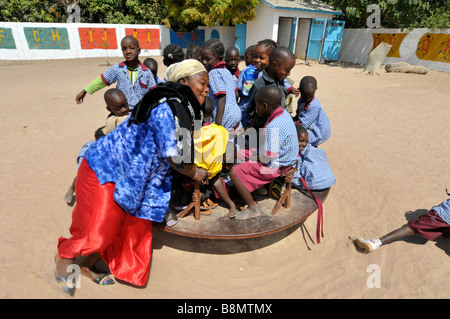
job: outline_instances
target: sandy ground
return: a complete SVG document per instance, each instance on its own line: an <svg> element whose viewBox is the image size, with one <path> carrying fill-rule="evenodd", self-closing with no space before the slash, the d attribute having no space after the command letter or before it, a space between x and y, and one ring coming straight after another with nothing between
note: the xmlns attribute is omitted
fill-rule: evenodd
<svg viewBox="0 0 450 319"><path fill-rule="evenodd" d="M297 82L305 75L316 76L319 86L317 96L331 120L332 137L323 145L337 181L326 201L324 223L325 238L321 244L315 244L316 213L302 225L271 236L247 240L222 241L193 239L155 231L153 257L148 287L138 289L120 284L107 287L98 286L83 277L75 298L361 298L448 298L450 240L441 239L427 242L416 236L389 245L369 254L358 253L352 241L355 236L380 236L447 199L445 188L450 186L450 153L448 120L450 116L448 83L450 74L432 71L426 75L406 74L361 75L358 66L340 65L306 65L299 60L290 76ZM115 58L96 58L83 60L0 62L0 81L3 121L0 127L2 155L0 159L0 267L0 298L71 298L60 291L53 276L57 237L68 236L72 208L66 205L63 197L76 172L75 158L81 146L93 137L94 130L103 124L106 114L102 92L86 96L83 105L77 105L74 100L77 93L111 64L122 60ZM379 278L380 288L371 288L372 278ZM164 74L162 63L158 73Z"/></svg>

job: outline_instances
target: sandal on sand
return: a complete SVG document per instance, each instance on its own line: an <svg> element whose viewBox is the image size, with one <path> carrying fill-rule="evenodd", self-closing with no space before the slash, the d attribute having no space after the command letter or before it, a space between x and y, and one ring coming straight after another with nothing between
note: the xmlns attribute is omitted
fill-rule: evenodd
<svg viewBox="0 0 450 319"><path fill-rule="evenodd" d="M201 203L201 205L200 209L203 211L207 211L211 209L215 209L218 205L219 204L215 203L208 198L209 199L207 199ZM206 214L208 215L211 213Z"/></svg>
<svg viewBox="0 0 450 319"><path fill-rule="evenodd" d="M211 208L207 210L201 210L200 213L202 215L211 215L212 212L212 208Z"/></svg>
<svg viewBox="0 0 450 319"><path fill-rule="evenodd" d="M169 208L168 209L165 216L164 220L165 220L167 226L173 226L178 222L178 218L176 214Z"/></svg>
<svg viewBox="0 0 450 319"><path fill-rule="evenodd" d="M115 283L115 281L111 278L110 278L108 274L104 274L99 277L95 279L91 280L95 283L101 285L111 285Z"/></svg>

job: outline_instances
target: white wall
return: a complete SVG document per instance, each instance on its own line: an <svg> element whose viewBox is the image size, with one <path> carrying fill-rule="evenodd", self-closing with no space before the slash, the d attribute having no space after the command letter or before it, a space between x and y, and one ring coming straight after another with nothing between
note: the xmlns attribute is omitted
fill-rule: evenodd
<svg viewBox="0 0 450 319"><path fill-rule="evenodd" d="M12 49L0 48L0 59L5 60L28 60L51 59L81 58L90 57L112 57L123 56L120 47L120 41L125 35L125 28L155 29L159 30L159 40L162 48L166 42L164 40L168 38L168 30L164 27L157 25L148 25L100 24L68 23L18 23L0 22L0 28L10 28L14 38L16 49ZM70 50L44 49L30 49L24 32L24 28L31 28L66 28L70 44ZM116 30L117 49L82 49L79 35L78 28L106 28L112 28ZM142 55L161 55L161 49L142 50Z"/></svg>
<svg viewBox="0 0 450 319"><path fill-rule="evenodd" d="M205 30L205 41L211 38L211 34L213 30L217 30L218 31L220 36L220 40L224 45L225 49L229 48L230 47L235 46L235 28L233 27L229 27L217 26L211 27L199 26L198 29L201 30Z"/></svg>
<svg viewBox="0 0 450 319"><path fill-rule="evenodd" d="M383 64L393 63L402 61L414 65L420 65L431 69L450 73L450 53L448 62L439 62L428 60L419 59L416 54L420 39L424 35L428 33L435 34L450 34L450 29L441 30L415 29L411 31L407 29L344 29L343 39L340 51L339 61L346 62L365 64L367 60L368 55L372 49L373 45L373 33L387 33L391 34L398 33L407 33L401 43L399 50L400 58L386 57Z"/></svg>
<svg viewBox="0 0 450 319"><path fill-rule="evenodd" d="M329 20L333 18L332 14L313 12L295 10L275 9L260 1L260 4L255 8L256 19L247 23L247 28L246 47L255 44L259 41L265 39L270 39L277 41L279 25L279 17L291 17L295 19L307 18L308 19L327 19ZM297 32L296 46L300 44L297 40L300 37L303 41L307 41L309 35L299 34ZM303 47L308 44L302 43ZM297 27L299 23L297 20Z"/></svg>
<svg viewBox="0 0 450 319"><path fill-rule="evenodd" d="M160 46L156 49L141 49L141 56L162 55L163 50L170 42L170 30L164 26L156 25L135 25L113 24L96 24L74 23L20 23L0 22L0 28L10 28L13 36L16 47L16 49L7 49L1 46L2 40L5 41L4 33L0 33L0 60L28 60L51 59L81 58L92 57L121 57L120 42L125 35L125 29L129 28L144 29L155 29L159 30L159 39ZM70 46L70 50L50 49L30 49L24 32L24 28L64 28L67 30ZM115 29L117 45L117 49L82 49L78 28L104 28ZM205 40L210 39L212 30L217 30L221 40L226 48L234 46L235 36L235 27L198 27L205 31Z"/></svg>

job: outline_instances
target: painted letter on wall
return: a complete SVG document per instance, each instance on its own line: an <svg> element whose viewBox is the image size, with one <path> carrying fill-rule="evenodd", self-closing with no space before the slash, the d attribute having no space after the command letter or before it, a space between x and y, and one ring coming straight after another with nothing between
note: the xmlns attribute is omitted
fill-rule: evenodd
<svg viewBox="0 0 450 319"><path fill-rule="evenodd" d="M419 59L424 60L429 60L437 62L441 62L450 63L450 34L444 34L442 33L438 34L426 33L420 38L417 46L416 55Z"/></svg>
<svg viewBox="0 0 450 319"><path fill-rule="evenodd" d="M39 27L38 27L24 27L23 29L28 45L29 49L51 49L66 50L70 50L70 43L67 30L66 28Z"/></svg>
<svg viewBox="0 0 450 319"><path fill-rule="evenodd" d="M90 49L118 49L116 34L116 28L78 28L79 35L80 39L81 48L85 50Z"/></svg>
<svg viewBox="0 0 450 319"><path fill-rule="evenodd" d="M139 42L140 48L143 49L159 49L161 48L160 43L160 34L159 29L143 29L129 28L125 28L125 34L134 36Z"/></svg>
<svg viewBox="0 0 450 319"><path fill-rule="evenodd" d="M16 49L16 45L14 39L11 28L0 28L0 49Z"/></svg>

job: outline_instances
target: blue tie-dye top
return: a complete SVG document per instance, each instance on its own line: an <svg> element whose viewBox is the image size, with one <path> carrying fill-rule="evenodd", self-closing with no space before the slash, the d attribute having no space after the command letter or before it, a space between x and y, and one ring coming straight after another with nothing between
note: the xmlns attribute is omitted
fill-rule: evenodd
<svg viewBox="0 0 450 319"><path fill-rule="evenodd" d="M165 158L178 155L176 144L174 115L170 107L165 101L151 111L151 115L146 122L138 125L132 124L128 127L129 117L112 132L96 141L88 150L85 155L85 159L96 175L101 185L110 181L116 184L114 195L115 201L128 213L133 216L158 222L162 221L165 215L171 194L172 170L169 163Z"/></svg>

